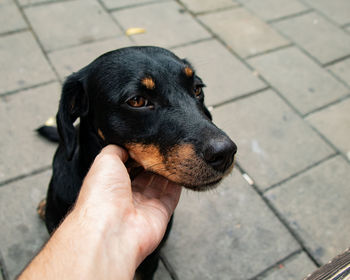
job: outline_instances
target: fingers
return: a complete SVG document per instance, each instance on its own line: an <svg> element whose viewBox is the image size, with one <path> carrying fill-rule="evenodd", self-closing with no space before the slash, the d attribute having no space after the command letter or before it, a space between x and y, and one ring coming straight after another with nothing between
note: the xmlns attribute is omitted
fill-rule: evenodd
<svg viewBox="0 0 350 280"><path fill-rule="evenodd" d="M155 174L147 172L142 172L132 183L132 188L133 192L139 193L145 198L150 201L158 200L161 204L162 208L165 208L169 218L170 218L178 203L180 196L182 187L177 184L170 181L165 178Z"/></svg>

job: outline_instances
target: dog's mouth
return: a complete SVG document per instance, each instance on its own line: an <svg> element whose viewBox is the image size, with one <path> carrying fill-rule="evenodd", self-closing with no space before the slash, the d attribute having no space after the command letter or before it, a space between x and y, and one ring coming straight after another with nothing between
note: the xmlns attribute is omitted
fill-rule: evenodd
<svg viewBox="0 0 350 280"><path fill-rule="evenodd" d="M187 175L180 179L179 176L175 176L176 180L171 175L167 176L158 172L154 170L150 170L144 167L133 159L129 158L126 164L131 180L135 178L143 172L149 172L165 178L168 180L180 185L186 188L191 190L200 192L210 190L216 188L221 181L225 177L233 170L234 164L223 174L220 175L216 174L216 176L212 178L207 178L204 180L186 180Z"/></svg>

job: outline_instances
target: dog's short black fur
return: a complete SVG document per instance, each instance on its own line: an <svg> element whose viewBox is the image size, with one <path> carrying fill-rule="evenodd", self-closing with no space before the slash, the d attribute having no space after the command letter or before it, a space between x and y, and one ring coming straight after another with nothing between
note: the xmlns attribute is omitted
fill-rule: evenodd
<svg viewBox="0 0 350 280"><path fill-rule="evenodd" d="M203 83L187 60L180 59L168 50L156 47L129 47L109 52L101 56L84 68L68 77L64 84L57 117L57 124L60 142L53 161L53 175L48 189L45 220L47 228L50 233L58 226L76 200L82 181L94 159L103 146L112 143L124 147L135 162L144 169L156 173L193 190L204 190L216 184L232 167L236 146L229 137L211 122L211 116L204 104ZM160 246L137 269L143 279L152 279L158 264ZM80 123L77 128L72 124L80 117ZM168 235L171 223L170 222L162 244Z"/></svg>

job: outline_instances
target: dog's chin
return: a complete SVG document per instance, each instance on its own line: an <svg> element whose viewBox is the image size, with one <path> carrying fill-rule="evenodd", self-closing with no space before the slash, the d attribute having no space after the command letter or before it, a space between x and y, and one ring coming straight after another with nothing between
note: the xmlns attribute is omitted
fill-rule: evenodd
<svg viewBox="0 0 350 280"><path fill-rule="evenodd" d="M186 188L194 191L201 192L202 192L210 190L216 188L220 182L221 182L222 178L219 179L209 183L201 184L197 185L181 184Z"/></svg>

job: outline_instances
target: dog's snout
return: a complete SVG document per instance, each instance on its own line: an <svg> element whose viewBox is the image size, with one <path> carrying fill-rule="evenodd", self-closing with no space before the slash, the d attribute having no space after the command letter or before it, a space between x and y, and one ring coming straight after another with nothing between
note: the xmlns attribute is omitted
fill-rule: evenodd
<svg viewBox="0 0 350 280"><path fill-rule="evenodd" d="M232 164L234 159L234 155L235 155L237 151L237 147L234 142L233 142L228 138L224 139L219 140L215 139L210 140L203 153L205 160L210 166L216 170L221 172L225 172Z"/></svg>

